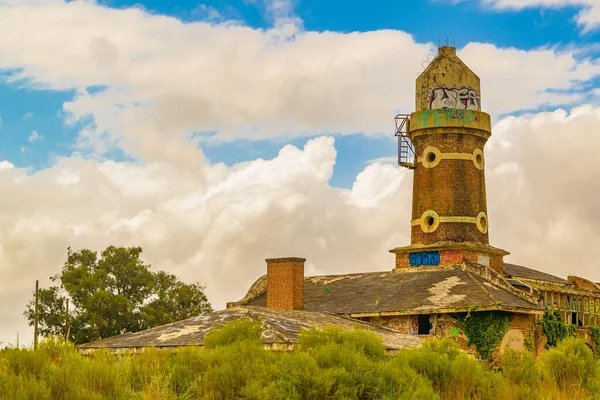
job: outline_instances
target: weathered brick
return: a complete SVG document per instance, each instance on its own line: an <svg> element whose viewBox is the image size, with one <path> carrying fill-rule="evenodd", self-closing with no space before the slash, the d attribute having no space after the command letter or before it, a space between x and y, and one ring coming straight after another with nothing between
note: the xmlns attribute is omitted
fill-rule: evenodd
<svg viewBox="0 0 600 400"><path fill-rule="evenodd" d="M304 258L290 257L284 258L267 259L267 307L276 309L295 310L299 310L303 308L304 304L303 295L304 297Z"/></svg>

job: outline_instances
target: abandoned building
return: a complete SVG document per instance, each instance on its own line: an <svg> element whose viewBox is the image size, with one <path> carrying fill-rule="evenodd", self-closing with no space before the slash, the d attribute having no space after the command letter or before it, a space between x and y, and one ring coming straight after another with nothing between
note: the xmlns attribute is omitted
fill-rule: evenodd
<svg viewBox="0 0 600 400"><path fill-rule="evenodd" d="M564 323L577 326L580 334L592 348L596 347L585 327L600 322L600 285L579 277L564 279L533 269L503 262L507 251L491 246L488 239L489 225L486 200L484 147L492 133L490 116L481 110L480 80L457 56L455 47L443 46L416 81L416 111L410 114L401 114L396 117L396 133L399 145L399 165L413 170L411 245L390 249L395 256L395 265L377 272L319 276L304 276L304 258L291 257L266 260L266 273L253 284L243 299L227 304L227 309L205 316L140 332L109 338L82 347L134 348L150 346L200 345L204 333L227 320L245 317L263 320L272 334L265 334L265 343L272 346L293 345L300 328L330 324L349 327L358 322L382 336L387 348L418 347L420 342L409 339L453 337L467 350L471 349L456 317L459 313L507 312L513 317L498 350L508 347L519 350L528 346L536 353L544 349L545 337L537 322L547 308L559 310Z"/></svg>

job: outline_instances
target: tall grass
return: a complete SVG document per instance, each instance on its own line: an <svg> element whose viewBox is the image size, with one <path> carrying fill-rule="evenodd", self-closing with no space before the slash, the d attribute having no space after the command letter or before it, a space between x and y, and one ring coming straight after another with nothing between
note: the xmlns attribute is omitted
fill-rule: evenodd
<svg viewBox="0 0 600 400"><path fill-rule="evenodd" d="M293 352L269 352L260 343L260 325L241 319L207 335L205 348L187 347L176 351L148 349L134 355L114 354L102 350L85 357L71 344L52 338L42 341L38 350L6 349L0 351L0 399L161 399L403 399L407 400L454 399L600 399L600 364L586 345L575 339L566 340L536 359L531 354L506 351L501 361L499 370L491 370L487 364L474 359L459 350L455 342L450 339L426 341L421 350L401 350L393 356L386 353L379 337L363 330L344 331L336 326L302 333L299 344Z"/></svg>

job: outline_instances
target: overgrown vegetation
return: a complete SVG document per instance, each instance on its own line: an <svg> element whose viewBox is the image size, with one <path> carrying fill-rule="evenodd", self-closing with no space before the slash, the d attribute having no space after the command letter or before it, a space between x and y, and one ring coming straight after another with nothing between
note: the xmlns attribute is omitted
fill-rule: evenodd
<svg viewBox="0 0 600 400"><path fill-rule="evenodd" d="M561 341L569 337L577 337L577 328L572 325L566 325L563 321L559 311L555 310L546 310L539 322L542 326L544 332L546 336L547 340L546 348L554 347Z"/></svg>
<svg viewBox="0 0 600 400"><path fill-rule="evenodd" d="M149 349L134 355L117 355L102 351L83 357L72 344L51 337L41 343L38 350L8 349L0 351L0 398L4 400L27 399L82 399L405 399L417 400L422 399L524 399L531 400L554 399L594 399L600 389L599 364L583 341L569 338L535 359L529 352L520 354L507 350L500 362L500 369L492 371L486 362L476 360L460 350L452 339L428 340L420 350L403 350L391 355L385 351L379 337L364 330L344 331L336 327L304 332L294 352L272 352L264 349L260 341L260 326L247 320L240 320L209 333L206 348L188 347L175 352Z"/></svg>
<svg viewBox="0 0 600 400"><path fill-rule="evenodd" d="M504 312L479 312L474 314L468 313L465 315L459 315L457 318L468 339L468 345L474 345L481 357L487 360L491 359L493 354L501 342L508 329L512 320L512 314Z"/></svg>

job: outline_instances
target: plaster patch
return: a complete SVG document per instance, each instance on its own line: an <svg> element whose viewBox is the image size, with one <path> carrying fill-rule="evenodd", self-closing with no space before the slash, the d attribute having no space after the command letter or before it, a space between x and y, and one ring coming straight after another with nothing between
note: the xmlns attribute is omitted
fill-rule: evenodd
<svg viewBox="0 0 600 400"><path fill-rule="evenodd" d="M505 335L502 342L500 346L500 355L504 354L505 349L508 348L512 349L516 351L521 352L525 350L525 342L524 344L525 339L523 334L520 330L514 329L510 329Z"/></svg>
<svg viewBox="0 0 600 400"><path fill-rule="evenodd" d="M355 276L344 276L332 277L328 279L324 277L315 277L311 278L311 282L314 283L320 283L325 285L338 281L346 279L354 279L362 277L362 275L359 275Z"/></svg>
<svg viewBox="0 0 600 400"><path fill-rule="evenodd" d="M432 294L426 299L436 307L445 307L462 300L467 296L465 295L450 295L450 290L456 286L467 284L458 277L454 276L455 277L450 277L440 282L433 285L427 290ZM416 308L419 309L426 309L431 308L430 304Z"/></svg>
<svg viewBox="0 0 600 400"><path fill-rule="evenodd" d="M202 326L200 325L188 325L186 326L185 326L181 329L168 333L163 334L156 339L161 342L187 335L195 333L201 330Z"/></svg>

